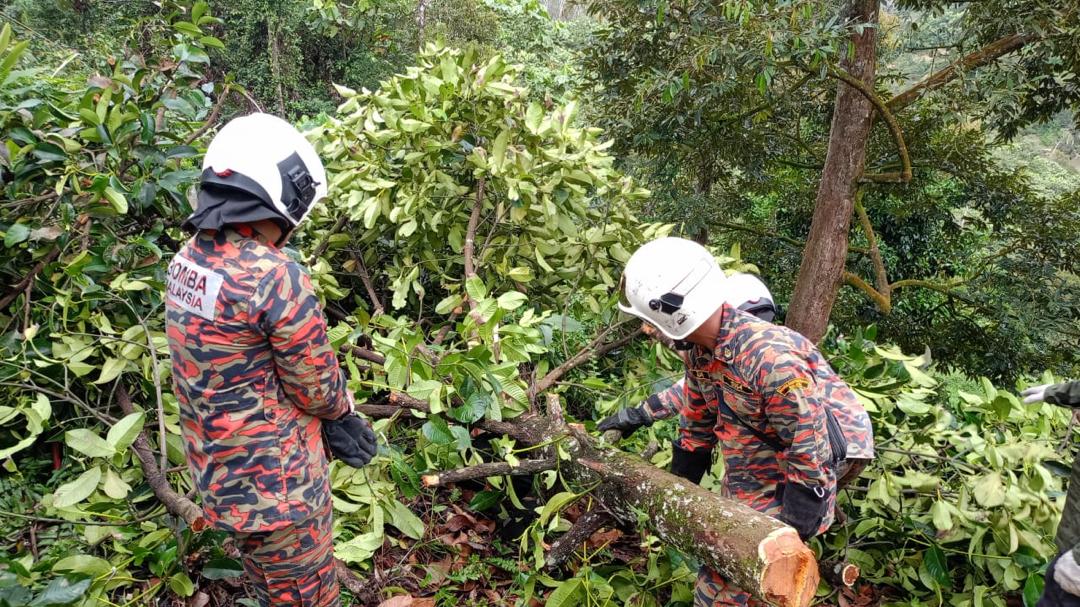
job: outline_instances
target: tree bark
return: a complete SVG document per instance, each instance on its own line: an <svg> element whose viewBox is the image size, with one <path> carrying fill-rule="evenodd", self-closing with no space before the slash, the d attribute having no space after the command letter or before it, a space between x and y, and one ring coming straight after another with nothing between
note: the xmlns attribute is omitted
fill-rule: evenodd
<svg viewBox="0 0 1080 607"><path fill-rule="evenodd" d="M723 497L658 468L634 456L613 448L598 448L588 435L578 430L569 430L575 444L573 457L564 467L583 484L598 484L597 497L611 513L625 524L635 525L643 523L664 541L724 576L727 580L758 598L781 607L810 605L818 585L819 573L814 554L800 540L794 529L735 500Z"/></svg>
<svg viewBox="0 0 1080 607"><path fill-rule="evenodd" d="M516 424L519 441L533 446L563 440L572 455L560 463L560 468L573 485L582 488L591 487L595 498L615 517L625 525L645 525L665 542L723 575L729 581L758 598L781 607L804 607L811 603L820 578L814 553L802 543L794 529L737 501L720 496L615 448L598 446L594 438L580 429L568 425L562 420L557 401L548 405L548 415L538 415Z"/></svg>
<svg viewBox="0 0 1080 607"><path fill-rule="evenodd" d="M814 341L819 341L825 334L830 313L843 277L848 244L848 235L855 197L864 168L867 143L872 124L874 105L862 92L846 83L840 82L833 113L828 151L815 205L815 209L787 319L787 325ZM843 70L872 89L875 81L877 27L865 27L860 34L852 33L853 53L840 63ZM850 0L850 17L855 23L878 24L879 0Z"/></svg>

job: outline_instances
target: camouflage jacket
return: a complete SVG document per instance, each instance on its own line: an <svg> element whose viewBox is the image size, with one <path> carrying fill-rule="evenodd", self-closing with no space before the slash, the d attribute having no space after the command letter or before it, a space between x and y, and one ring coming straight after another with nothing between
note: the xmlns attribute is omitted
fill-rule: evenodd
<svg viewBox="0 0 1080 607"><path fill-rule="evenodd" d="M319 418L339 418L349 410L351 401L340 368L327 339L325 321L310 280L301 267L248 228L243 226L212 233L200 232L179 251L168 267L166 309L168 339L172 362L173 387L178 398L185 452L207 519L218 528L236 532L273 531L310 517L330 500L327 466Z"/></svg>
<svg viewBox="0 0 1080 607"><path fill-rule="evenodd" d="M687 370L685 378L665 391L653 396L645 408L654 415L665 416L676 410L680 415L679 446L685 450L713 449L719 442L725 463L723 492L765 513L779 514L781 504L776 492L780 483L797 483L827 492L830 514L835 500L836 471L827 463L831 458L825 419L825 407L831 410L848 441L846 458L873 458L873 436L869 417L848 386L835 373L812 343L795 331L760 320L725 304L716 347L711 351L696 345L686 356ZM738 420L729 419L718 410L718 399L722 397L735 415L787 449L778 453L758 438ZM819 529L823 532L831 523L831 513Z"/></svg>

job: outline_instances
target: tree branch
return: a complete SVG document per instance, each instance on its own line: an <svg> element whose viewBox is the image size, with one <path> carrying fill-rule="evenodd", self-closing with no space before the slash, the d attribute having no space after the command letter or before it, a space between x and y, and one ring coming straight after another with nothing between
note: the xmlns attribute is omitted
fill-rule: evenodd
<svg viewBox="0 0 1080 607"><path fill-rule="evenodd" d="M330 238L342 229L348 220L347 214L342 214L331 228L323 237L319 242L308 259L308 266L314 265L320 255L324 253L328 247Z"/></svg>
<svg viewBox="0 0 1080 607"><path fill-rule="evenodd" d="M888 281L886 268L884 263L873 227L863 202L863 191L861 187L857 192L854 201L854 207L861 226L868 241L869 255L874 267L878 293L891 301L891 287Z"/></svg>
<svg viewBox="0 0 1080 607"><path fill-rule="evenodd" d="M623 321L605 329L591 342L574 355L539 379L534 379L529 389L530 402L534 402L537 395L548 389L568 372L594 357L602 356L611 351L627 344L641 334L641 327L629 334L608 343L602 342L612 331L631 321Z"/></svg>
<svg viewBox="0 0 1080 607"><path fill-rule="evenodd" d="M1036 34L1013 34L999 39L982 48L963 57L942 69L928 76L908 89L890 99L885 105L894 112L898 112L915 102L926 92L930 92L944 85L958 77L963 72L989 64L1003 56L1021 48L1039 38Z"/></svg>
<svg viewBox="0 0 1080 607"><path fill-rule="evenodd" d="M173 490L166 477L155 461L154 453L144 432L140 432L133 442L132 447L140 463L144 478L157 497L170 513L183 519L195 531L199 531L207 525L201 509L192 501ZM136 412L126 387L122 383L117 383L115 393L117 403L126 416Z"/></svg>
<svg viewBox="0 0 1080 607"><path fill-rule="evenodd" d="M350 353L359 358L375 364L382 365L385 363L385 357L378 353L356 345L350 344L346 344L342 346L343 350Z"/></svg>
<svg viewBox="0 0 1080 607"><path fill-rule="evenodd" d="M184 140L184 144L190 144L198 139L216 124L225 103L232 91L230 87L226 87L212 108L207 118L202 126L190 134Z"/></svg>
<svg viewBox="0 0 1080 607"><path fill-rule="evenodd" d="M559 566L565 561L597 531L603 527L612 523L611 517L605 513L595 510L590 510L582 515L567 532L552 543L545 560L545 567L551 569Z"/></svg>
<svg viewBox="0 0 1080 607"><path fill-rule="evenodd" d="M485 180L480 178L477 185L475 200L467 227L463 252L464 260L464 268L466 280L472 278L476 277L476 273L474 259L474 254L476 233L484 201ZM474 306L476 302L472 302L470 298L470 304Z"/></svg>
<svg viewBox="0 0 1080 607"><path fill-rule="evenodd" d="M56 246L39 261L20 281L13 285L8 293L0 299L0 309L5 308L21 294L22 294L44 268L49 263L56 259L60 252L60 247Z"/></svg>
<svg viewBox="0 0 1080 607"><path fill-rule="evenodd" d="M364 263L362 254L357 254L354 258L357 263L357 271L368 295L369 299L374 307L374 311L375 315L382 314L385 309L377 293L374 288L370 275Z"/></svg>
<svg viewBox="0 0 1080 607"><path fill-rule="evenodd" d="M556 458L523 461L515 465L504 462L492 462L434 474L424 475L422 480L424 487L433 487L470 480L505 475L522 476L534 474L557 468L558 463Z"/></svg>
<svg viewBox="0 0 1080 607"><path fill-rule="evenodd" d="M912 179L912 168L908 150L899 123L885 102L880 99L873 89L861 80L853 76L842 69L833 67L829 69L830 74L858 91L872 103L886 122L898 151L902 167L900 174L890 173L888 181L896 181L906 183ZM875 181L880 181L885 179L884 175L873 176L864 174L861 179ZM896 179L891 178L896 175Z"/></svg>

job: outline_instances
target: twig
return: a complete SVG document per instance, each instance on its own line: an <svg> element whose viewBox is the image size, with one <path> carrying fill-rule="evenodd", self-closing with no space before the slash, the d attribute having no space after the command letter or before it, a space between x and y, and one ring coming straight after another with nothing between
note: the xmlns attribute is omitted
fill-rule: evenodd
<svg viewBox="0 0 1080 607"><path fill-rule="evenodd" d="M207 118L202 126L185 138L184 143L188 145L198 139L216 124L224 105L231 92L231 87L226 87L212 108Z"/></svg>
<svg viewBox="0 0 1080 607"><path fill-rule="evenodd" d="M56 246L51 250L18 282L12 286L8 294L0 299L0 309L5 308L21 294L22 294L44 268L47 264L52 262L60 254L60 247Z"/></svg>
<svg viewBox="0 0 1080 607"><path fill-rule="evenodd" d="M319 256L323 254L328 247L330 238L342 229L348 220L347 214L342 214L331 228L320 240L309 257L308 264L310 266L315 264Z"/></svg>
<svg viewBox="0 0 1080 607"><path fill-rule="evenodd" d="M63 524L96 526L119 527L127 526L149 521L162 516L161 512L146 515L133 519L128 519L116 521L76 521L58 518L40 517L38 516L0 510L0 516L9 516L33 521L37 523ZM31 525L31 533L33 539L33 533L34 525Z"/></svg>
<svg viewBox="0 0 1080 607"><path fill-rule="evenodd" d="M140 316L139 321L144 331L151 360L152 368L152 379L154 384L158 422L160 457L159 469L167 471L168 465L166 443L166 429L162 385L156 349L149 328L144 319Z"/></svg>
<svg viewBox="0 0 1080 607"><path fill-rule="evenodd" d="M383 313L385 309L377 293L374 288L370 275L363 260L362 254L358 254L354 256L357 264L357 271L368 295L369 299L374 307L375 316Z"/></svg>
<svg viewBox="0 0 1080 607"><path fill-rule="evenodd" d="M342 349L352 354L358 358L377 364L382 365L385 363L385 357L379 353L351 344L342 345Z"/></svg>
<svg viewBox="0 0 1080 607"><path fill-rule="evenodd" d="M510 475L515 476L530 475L557 468L558 463L556 458L549 459L523 460L514 465L504 462L492 462L423 476L422 481L425 487L433 487L470 480L497 476Z"/></svg>

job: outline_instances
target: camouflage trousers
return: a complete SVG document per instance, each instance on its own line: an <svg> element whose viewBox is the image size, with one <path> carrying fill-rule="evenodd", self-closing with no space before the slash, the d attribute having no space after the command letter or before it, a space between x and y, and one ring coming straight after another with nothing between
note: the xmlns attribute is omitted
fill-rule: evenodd
<svg viewBox="0 0 1080 607"><path fill-rule="evenodd" d="M727 582L718 572L702 566L699 570L694 592L694 607L726 607L730 606L747 607L767 607L768 604L751 597L749 593ZM845 461L838 470L838 490L856 479L867 466L870 460L866 459L851 459Z"/></svg>
<svg viewBox="0 0 1080 607"><path fill-rule="evenodd" d="M328 501L327 506L309 518L284 529L270 532L236 534L236 541L242 555L245 571L253 586L260 605L266 607L335 607L340 605L339 588L334 567L333 551L332 508Z"/></svg>

